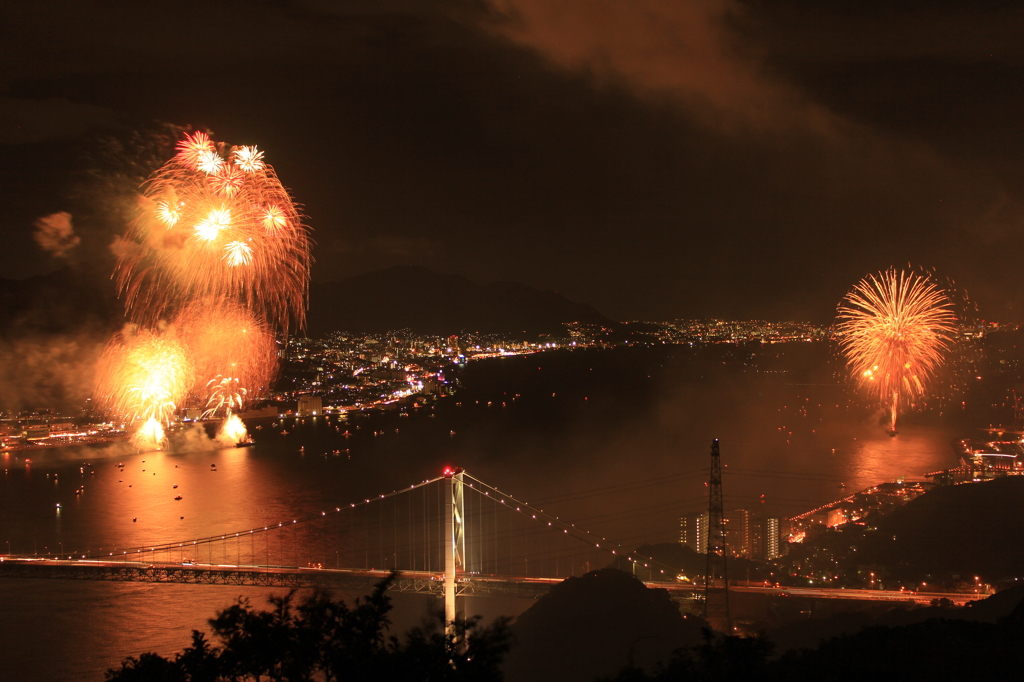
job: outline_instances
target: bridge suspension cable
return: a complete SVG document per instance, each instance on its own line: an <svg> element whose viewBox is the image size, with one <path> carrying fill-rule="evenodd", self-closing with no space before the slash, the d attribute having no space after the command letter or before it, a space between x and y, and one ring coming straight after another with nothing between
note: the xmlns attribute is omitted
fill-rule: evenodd
<svg viewBox="0 0 1024 682"><path fill-rule="evenodd" d="M572 523L561 519L499 490L466 472L464 476L467 481L465 487L483 497L487 498L542 526L545 525L577 540L618 558L623 558L635 567L648 568L669 579L674 577L676 569L646 556L641 555L634 551L626 549L622 545L612 542Z"/></svg>
<svg viewBox="0 0 1024 682"><path fill-rule="evenodd" d="M241 537L270 532L280 529L321 520L325 517L340 514L384 500L390 499L430 485L445 478L440 476L390 492L343 505L337 506L332 510L322 511L318 514L269 524L247 529L180 541L171 541L119 548L106 552L99 551L69 552L70 556L80 556L85 559L108 559L119 556L124 557L164 551L191 546L195 547ZM54 553L45 556L59 556Z"/></svg>

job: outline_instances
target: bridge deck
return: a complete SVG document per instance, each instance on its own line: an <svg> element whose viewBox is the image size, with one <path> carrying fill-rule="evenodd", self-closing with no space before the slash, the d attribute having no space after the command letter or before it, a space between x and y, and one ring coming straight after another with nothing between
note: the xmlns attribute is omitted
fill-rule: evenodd
<svg viewBox="0 0 1024 682"><path fill-rule="evenodd" d="M0 577L50 579L115 581L279 587L290 588L344 588L368 590L389 575L388 571L349 569L320 569L293 567L253 566L82 561L66 561L0 558ZM456 585L458 595L494 595L536 598L547 592L551 585L563 579L518 579L498 577L460 578ZM439 596L443 593L443 576L428 572L399 572L390 588L397 591L435 594Z"/></svg>
<svg viewBox="0 0 1024 682"><path fill-rule="evenodd" d="M354 569L327 569L292 567L112 562L82 560L60 561L45 559L0 557L0 577L122 581L190 584L238 585L292 588L343 588L369 591L381 580L389 575L389 571ZM974 593L927 593L850 589L743 586L730 585L730 591L764 594L768 596L795 596L819 599L847 599L928 604L935 599L947 599L958 605L985 598L989 595ZM468 575L458 574L456 590L458 596L505 596L535 598L547 593L552 585L562 582L563 578ZM433 594L439 596L443 594L443 576L437 573L400 571L391 587L395 591ZM646 582L647 587L667 589L677 601L703 597L703 588L695 585L664 582Z"/></svg>

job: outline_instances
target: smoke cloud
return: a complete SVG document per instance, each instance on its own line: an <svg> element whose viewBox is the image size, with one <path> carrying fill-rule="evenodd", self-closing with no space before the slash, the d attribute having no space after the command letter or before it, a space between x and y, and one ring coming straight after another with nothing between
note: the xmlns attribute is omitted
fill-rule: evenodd
<svg viewBox="0 0 1024 682"><path fill-rule="evenodd" d="M504 19L498 31L515 42L533 48L562 69L588 73L598 85L624 87L646 98L672 98L707 125L724 128L789 129L806 126L825 129L835 123L827 112L809 102L796 88L773 76L760 64L756 50L741 48L738 27L745 9L733 0L707 0L702 2L674 3L644 0L626 3L577 0L553 3L542 0L496 0L495 7Z"/></svg>
<svg viewBox="0 0 1024 682"><path fill-rule="evenodd" d="M104 344L101 339L82 336L78 338L61 336L36 336L11 340L0 339L0 409L6 412L15 412L20 410L49 408L64 411L71 411L82 408L93 392L96 363Z"/></svg>
<svg viewBox="0 0 1024 682"><path fill-rule="evenodd" d="M33 237L36 242L44 251L57 258L66 258L71 250L78 246L81 241L80 237L75 234L70 213L66 212L57 212L37 219L34 224L35 230Z"/></svg>

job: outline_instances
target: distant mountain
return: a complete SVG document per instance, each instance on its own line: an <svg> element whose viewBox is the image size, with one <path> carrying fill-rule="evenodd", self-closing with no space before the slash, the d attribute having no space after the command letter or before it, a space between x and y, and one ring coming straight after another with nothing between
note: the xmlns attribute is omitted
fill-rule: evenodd
<svg viewBox="0 0 1024 682"><path fill-rule="evenodd" d="M405 328L427 334L453 334L463 331L532 335L564 333L563 323L573 321L612 325L610 321L589 305L571 302L556 292L539 290L516 282L498 282L482 285L460 276L441 274L420 266L400 266L356 276L342 281L311 285L308 333L313 337L337 330L372 333Z"/></svg>
<svg viewBox="0 0 1024 682"><path fill-rule="evenodd" d="M404 266L359 275L339 282L311 284L307 334L314 337L338 330L373 333L405 328L424 334L455 334L463 331L516 334L532 337L543 334L562 334L565 330L563 322L576 321L614 326L609 320L588 305L571 302L555 292L539 290L516 282L498 282L482 285L456 275L444 275L422 267ZM108 263L67 267L50 273L21 280L0 279L0 336L10 338L46 334L69 334L89 331L111 333L123 324L123 304L117 298Z"/></svg>
<svg viewBox="0 0 1024 682"><path fill-rule="evenodd" d="M21 337L29 335L78 333L89 330L96 331L117 330L123 321L123 306L117 299L114 285L110 277L109 267L104 264L66 267L47 274L20 280L0 279L0 336Z"/></svg>

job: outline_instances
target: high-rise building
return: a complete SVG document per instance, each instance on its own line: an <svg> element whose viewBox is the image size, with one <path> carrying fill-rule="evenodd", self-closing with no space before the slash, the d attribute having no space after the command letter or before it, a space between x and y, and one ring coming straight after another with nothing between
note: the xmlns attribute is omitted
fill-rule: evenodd
<svg viewBox="0 0 1024 682"><path fill-rule="evenodd" d="M737 509L723 513L726 547L729 555L757 559L772 560L782 555L781 536L781 519L777 517L762 518L747 510ZM680 542L703 554L707 552L708 524L708 512L694 512L680 518Z"/></svg>
<svg viewBox="0 0 1024 682"><path fill-rule="evenodd" d="M707 552L707 531L709 520L708 512L696 512L685 515L681 519L680 542L685 545L690 547L695 551L702 554Z"/></svg>
<svg viewBox="0 0 1024 682"><path fill-rule="evenodd" d="M766 526L765 519L758 514L752 514L750 525L750 558L757 559L764 559L766 551L765 547L766 537Z"/></svg>
<svg viewBox="0 0 1024 682"><path fill-rule="evenodd" d="M761 518L749 510L738 509L728 511L723 514L726 548L729 555L755 559L771 560L782 555L781 538L781 519L777 517ZM708 528L708 512L694 512L680 518L680 542L702 554L707 552Z"/></svg>
<svg viewBox="0 0 1024 682"><path fill-rule="evenodd" d="M748 557L752 555L751 528L751 514L748 510L738 509L726 512L723 517L725 528L726 544L730 555Z"/></svg>
<svg viewBox="0 0 1024 682"><path fill-rule="evenodd" d="M781 520L777 517L770 517L765 520L765 559L772 560L782 556L780 544L781 530Z"/></svg>

